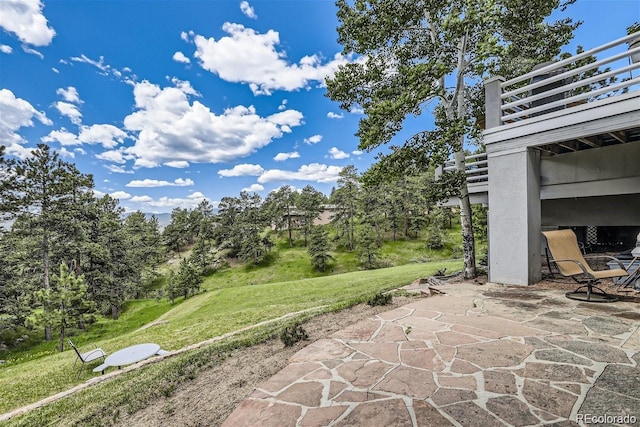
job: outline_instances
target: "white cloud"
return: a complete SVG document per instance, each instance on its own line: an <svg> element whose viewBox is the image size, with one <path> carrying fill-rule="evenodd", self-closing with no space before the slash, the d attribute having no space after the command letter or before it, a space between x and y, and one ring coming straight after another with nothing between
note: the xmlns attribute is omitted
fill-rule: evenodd
<svg viewBox="0 0 640 427"><path fill-rule="evenodd" d="M96 67L105 73L107 73L111 68L109 65L104 63L104 57L101 55L98 61L93 60L87 57L87 56L83 54L78 57L71 57L71 60L75 62L86 63L92 65Z"/></svg>
<svg viewBox="0 0 640 427"><path fill-rule="evenodd" d="M21 42L36 46L46 46L50 44L56 33L54 29L48 27L47 20L42 13L43 5L40 0L2 0L0 3L0 26L7 31L16 35Z"/></svg>
<svg viewBox="0 0 640 427"><path fill-rule="evenodd" d="M329 112L328 114L327 112L327 117L331 119L341 119L345 116L342 114L338 114L333 112Z"/></svg>
<svg viewBox="0 0 640 427"><path fill-rule="evenodd" d="M78 140L77 135L68 131L63 127L59 130L55 130L51 131L48 135L41 138L41 142L48 143L57 142L64 146L78 145L82 144Z"/></svg>
<svg viewBox="0 0 640 427"><path fill-rule="evenodd" d="M184 32L186 31L181 32L180 37L183 41L188 42L190 42L193 37L196 34L191 30L188 32Z"/></svg>
<svg viewBox="0 0 640 427"><path fill-rule="evenodd" d="M145 203L153 201L153 199L149 196L133 196L130 200L133 202L141 202Z"/></svg>
<svg viewBox="0 0 640 427"><path fill-rule="evenodd" d="M260 184L252 184L251 186L244 188L240 191L245 191L250 193L255 192L259 192L264 190L264 186L263 186Z"/></svg>
<svg viewBox="0 0 640 427"><path fill-rule="evenodd" d="M37 56L41 59L44 59L44 55L40 52L37 50L30 48L25 45L23 45L22 48L25 53Z"/></svg>
<svg viewBox="0 0 640 427"><path fill-rule="evenodd" d="M30 150L23 147L25 140L18 132L20 128L34 126L33 118L46 125L52 125L51 120L46 117L45 113L37 110L27 101L21 98L16 98L12 91L7 89L0 89L0 140L2 144L6 146L6 153L23 158L30 156Z"/></svg>
<svg viewBox="0 0 640 427"><path fill-rule="evenodd" d="M135 196L128 200L130 202L139 203L148 207L161 208L165 208L169 211L176 207L191 209L195 207L204 200L208 200L201 192L195 192L184 198L175 198L163 197L156 199L146 195L140 196ZM149 211L143 208L142 210Z"/></svg>
<svg viewBox="0 0 640 427"><path fill-rule="evenodd" d="M134 94L136 111L123 119L125 128L137 134L137 139L134 146L127 149L128 154L135 155L135 167L153 167L164 163L182 161L193 163L216 163L232 161L241 157L246 157L286 133L291 132L291 128L302 124L303 114L294 110L287 110L264 117L258 115L254 107L237 106L229 108L219 115L214 113L205 105L198 101L190 102L189 97L198 95L188 82L173 81L175 86L162 88L147 81L134 84Z"/></svg>
<svg viewBox="0 0 640 427"><path fill-rule="evenodd" d="M273 159L276 161L284 161L288 159L295 158L300 158L300 154L298 152L294 151L295 152L283 153L278 153Z"/></svg>
<svg viewBox="0 0 640 427"><path fill-rule="evenodd" d="M287 182L293 180L310 181L322 183L335 182L339 178L339 174L343 167L335 166L329 166L317 163L313 163L311 164L302 166L296 171L289 171L277 169L268 170L261 174L257 181L260 183L266 183L276 181L283 181Z"/></svg>
<svg viewBox="0 0 640 427"><path fill-rule="evenodd" d="M132 197L131 194L128 193L123 191L115 191L117 192L110 193L110 196L116 199L123 200L129 199Z"/></svg>
<svg viewBox="0 0 640 427"><path fill-rule="evenodd" d="M223 169L218 171L218 174L222 177L252 176L258 176L262 174L264 170L260 165L254 164L240 164L235 166L231 169Z"/></svg>
<svg viewBox="0 0 640 427"><path fill-rule="evenodd" d="M58 101L54 105L57 110L64 116L68 117L72 123L79 126L81 123L82 114L79 110L77 106L68 102Z"/></svg>
<svg viewBox="0 0 640 427"><path fill-rule="evenodd" d="M54 73L59 74L60 72L57 68L53 67L51 69Z"/></svg>
<svg viewBox="0 0 640 427"><path fill-rule="evenodd" d="M174 53L173 58L174 61L181 63L189 64L191 62L189 58L185 56L182 52L178 51Z"/></svg>
<svg viewBox="0 0 640 427"><path fill-rule="evenodd" d="M124 166L110 165L105 165L105 168L109 170L109 171L113 173L131 174L135 173L133 171L124 169Z"/></svg>
<svg viewBox="0 0 640 427"><path fill-rule="evenodd" d="M82 143L93 144L100 144L106 148L113 148L124 142L124 139L128 137L127 133L115 126L108 124L96 124L89 126L83 126L78 138Z"/></svg>
<svg viewBox="0 0 640 427"><path fill-rule="evenodd" d="M2 44L1 46L0 44L0 52L7 54L11 54L13 52L13 48L10 46Z"/></svg>
<svg viewBox="0 0 640 427"><path fill-rule="evenodd" d="M358 150L353 150L352 153L353 155L358 156L364 153L362 152L364 151Z"/></svg>
<svg viewBox="0 0 640 427"><path fill-rule="evenodd" d="M329 151L329 155L332 159L336 159L336 160L340 159L344 159L350 157L350 155L344 151L340 150L336 147L332 147Z"/></svg>
<svg viewBox="0 0 640 427"><path fill-rule="evenodd" d="M112 162L120 164L124 164L130 157L123 154L123 148L116 150L110 150L97 154L95 157L102 160L106 160Z"/></svg>
<svg viewBox="0 0 640 427"><path fill-rule="evenodd" d="M57 142L63 145L101 144L105 148L113 148L122 143L127 136L127 134L115 126L107 124L97 124L89 126L82 126L80 132L77 136L63 128L51 132L46 136L41 138L41 141L46 143Z"/></svg>
<svg viewBox="0 0 640 427"><path fill-rule="evenodd" d="M172 161L164 163L164 165L175 168L188 168L189 166L189 162L185 161Z"/></svg>
<svg viewBox="0 0 640 427"><path fill-rule="evenodd" d="M304 139L304 142L311 145L312 144L316 144L320 142L321 142L323 137L320 135L315 135Z"/></svg>
<svg viewBox="0 0 640 427"><path fill-rule="evenodd" d="M248 2L249 1L242 1L240 5L240 8L243 14L248 17L253 19L257 19L257 16L254 9Z"/></svg>
<svg viewBox="0 0 640 427"><path fill-rule="evenodd" d="M352 107L350 111L349 112L353 114L360 114L360 115L364 114L364 110L360 107L354 107L356 106Z"/></svg>
<svg viewBox="0 0 640 427"><path fill-rule="evenodd" d="M84 102L80 98L78 92L76 88L72 86L68 86L67 88L58 88L55 93L62 96L65 101L76 104L81 104Z"/></svg>
<svg viewBox="0 0 640 427"><path fill-rule="evenodd" d="M180 187L185 186L194 186L194 181L188 178L187 179L177 178L172 182L161 180L148 179L140 180L133 180L125 185L127 187L153 187L176 186Z"/></svg>
<svg viewBox="0 0 640 427"><path fill-rule="evenodd" d="M66 149L67 148L63 147L57 151L62 158L75 158L75 153Z"/></svg>
<svg viewBox="0 0 640 427"><path fill-rule="evenodd" d="M111 75L115 77L119 80L129 84L133 84L137 77L135 75L129 76L123 76L123 72L126 73L130 73L131 69L128 67L124 67L122 71L115 68L104 62L104 57L101 55L97 61L90 58L83 54L82 55L69 58L74 62L85 63L94 66L100 70L99 74L106 76ZM61 63L68 64L69 62L63 59L60 60Z"/></svg>
<svg viewBox="0 0 640 427"><path fill-rule="evenodd" d="M304 56L295 64L286 60L286 53L275 48L280 44L279 33L273 30L261 34L240 24L225 22L222 28L228 35L217 40L199 35L195 35L194 40L196 47L195 57L199 59L202 68L216 74L225 81L247 83L255 95L263 94L270 95L273 90L293 91L308 87L314 82L319 86L324 85L325 78L334 74L339 65L348 63L347 59L338 53L328 62L324 63L318 55Z"/></svg>

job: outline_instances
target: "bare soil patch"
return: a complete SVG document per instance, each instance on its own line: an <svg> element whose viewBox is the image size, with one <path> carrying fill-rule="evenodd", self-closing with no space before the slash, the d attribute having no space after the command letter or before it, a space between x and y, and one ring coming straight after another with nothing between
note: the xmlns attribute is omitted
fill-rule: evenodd
<svg viewBox="0 0 640 427"><path fill-rule="evenodd" d="M391 305L372 307L362 304L338 312L321 315L311 319L302 325L310 339L288 348L277 338L250 347L234 350L221 362L200 372L196 378L181 385L168 397L155 400L145 408L131 415L120 419L118 425L123 426L139 425L150 426L218 426L227 418L240 402L246 398L260 385L286 366L291 356L303 347L317 340L330 337L334 333L352 324L380 313L407 304L419 296L395 296ZM570 291L575 289L577 285L573 280L560 277L546 277L543 281L528 287L516 287L522 291L537 289L554 289ZM607 292L618 295L622 300L640 303L640 293L628 288L621 289L613 285L610 280L598 285ZM481 286L487 282L486 276L481 276L473 281ZM453 283L463 280L459 278L452 278L446 282Z"/></svg>
<svg viewBox="0 0 640 427"><path fill-rule="evenodd" d="M409 303L419 297L403 296L395 296L389 305L372 307L362 304L337 312L324 314L311 319L302 325L310 339L286 348L278 337L253 346L232 351L222 362L200 372L194 379L179 386L169 397L157 399L145 408L119 420L117 425L124 426L138 425L143 426L218 426L227 418L239 403L250 395L256 387L265 382L288 364L290 357L303 347L317 340L330 337L334 333L352 324L380 313Z"/></svg>

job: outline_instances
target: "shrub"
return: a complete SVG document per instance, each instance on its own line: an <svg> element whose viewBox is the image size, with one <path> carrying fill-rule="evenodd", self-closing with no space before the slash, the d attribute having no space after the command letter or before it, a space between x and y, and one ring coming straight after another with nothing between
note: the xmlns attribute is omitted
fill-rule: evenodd
<svg viewBox="0 0 640 427"><path fill-rule="evenodd" d="M371 306L381 306L390 304L392 301L392 295L390 294L385 294L380 293L376 294L371 298L367 301L367 304Z"/></svg>
<svg viewBox="0 0 640 427"><path fill-rule="evenodd" d="M298 324L294 324L284 328L279 337L286 347L291 347L296 343L300 341L306 340L309 338L307 333L302 326Z"/></svg>

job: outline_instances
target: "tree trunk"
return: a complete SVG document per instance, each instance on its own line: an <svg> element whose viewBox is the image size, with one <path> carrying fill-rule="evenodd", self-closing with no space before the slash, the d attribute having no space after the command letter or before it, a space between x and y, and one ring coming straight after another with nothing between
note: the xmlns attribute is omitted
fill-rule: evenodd
<svg viewBox="0 0 640 427"><path fill-rule="evenodd" d="M45 290L50 290L50 272L49 245L48 234L46 229L43 234L43 244L42 242L43 250L43 286ZM44 337L45 341L50 342L52 339L52 329L51 324L47 323L44 328ZM45 301L43 305L43 309L45 313L49 313L50 310L49 301Z"/></svg>
<svg viewBox="0 0 640 427"><path fill-rule="evenodd" d="M64 350L64 344L65 334L65 330L64 326L60 328L59 345L59 352L65 351Z"/></svg>
<svg viewBox="0 0 640 427"><path fill-rule="evenodd" d="M464 271L463 275L465 279L476 278L475 251L475 245L473 229L472 212L467 183L465 169L464 136L461 134L458 146L459 150L455 152L454 157L456 170L464 175L464 180L460 187L460 194L459 198L464 264ZM461 38L459 45L458 60L458 73L456 91L456 97L457 109L456 114L459 119L464 118L466 113L466 107L464 93L464 76L466 44L466 35Z"/></svg>
<svg viewBox="0 0 640 427"><path fill-rule="evenodd" d="M119 310L117 304L113 301L117 301L116 288L115 290L114 283L114 276L113 271L110 272L110 276L111 290L110 289L111 297L111 309L112 319L114 320L118 320L119 316Z"/></svg>
<svg viewBox="0 0 640 427"><path fill-rule="evenodd" d="M459 199L461 225L462 229L462 240L464 263L464 279L476 278L475 249L475 244L472 221L472 212L466 179L462 185L461 184ZM454 156L457 171L464 171L465 165L465 157L464 152L457 152Z"/></svg>
<svg viewBox="0 0 640 427"><path fill-rule="evenodd" d="M291 214L290 210L290 206L287 206L287 224L288 234L289 246L293 248L292 233Z"/></svg>

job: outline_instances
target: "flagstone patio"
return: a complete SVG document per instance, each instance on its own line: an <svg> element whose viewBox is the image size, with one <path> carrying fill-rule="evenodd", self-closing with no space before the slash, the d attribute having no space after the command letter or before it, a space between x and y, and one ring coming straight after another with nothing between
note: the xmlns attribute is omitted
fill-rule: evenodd
<svg viewBox="0 0 640 427"><path fill-rule="evenodd" d="M430 426L453 425L513 426L532 425L583 425L586 416L623 416L640 418L640 307L637 303L621 301L611 304L582 303L564 298L564 291L463 283L445 285L438 289L446 293L425 298L352 325L331 337L311 343L293 356L288 366L256 389L225 421L224 426Z"/></svg>

